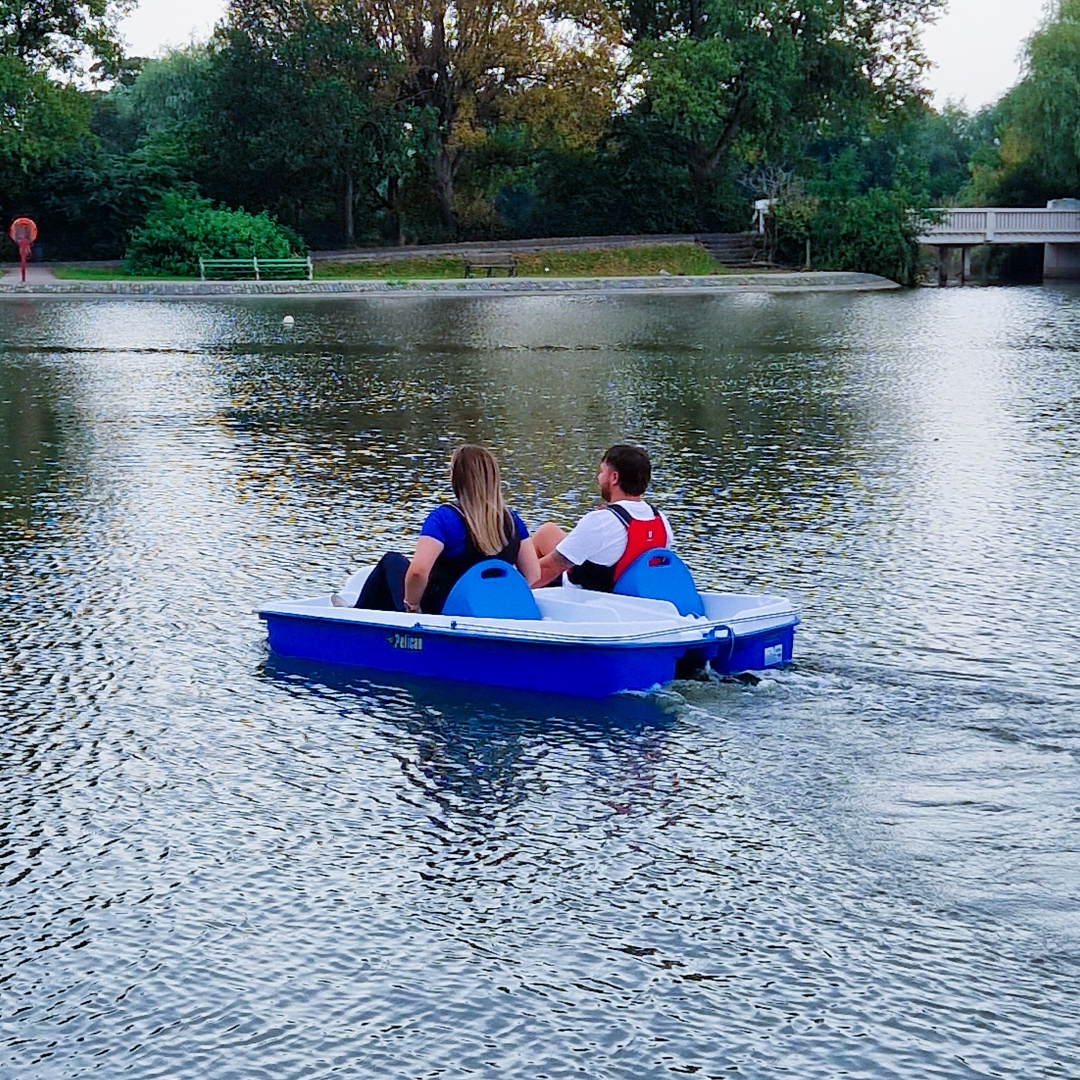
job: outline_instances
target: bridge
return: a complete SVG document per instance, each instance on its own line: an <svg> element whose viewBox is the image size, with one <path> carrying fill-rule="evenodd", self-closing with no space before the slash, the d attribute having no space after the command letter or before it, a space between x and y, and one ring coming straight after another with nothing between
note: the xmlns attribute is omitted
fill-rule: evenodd
<svg viewBox="0 0 1080 1080"><path fill-rule="evenodd" d="M1052 202L1045 208L964 208L943 210L942 222L927 226L919 238L920 243L939 248L939 283L944 284L952 251L958 248L961 252L960 280L962 285L970 275L970 252L973 247L985 245L1039 244L1044 246L1044 279L1080 279L1080 200L1064 199Z"/></svg>

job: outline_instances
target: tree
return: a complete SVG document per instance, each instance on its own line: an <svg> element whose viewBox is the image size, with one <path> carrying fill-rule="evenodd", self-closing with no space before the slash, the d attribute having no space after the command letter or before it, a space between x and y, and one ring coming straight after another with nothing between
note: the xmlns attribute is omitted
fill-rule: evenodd
<svg viewBox="0 0 1080 1080"><path fill-rule="evenodd" d="M1026 51L1027 73L1012 95L1011 110L1013 114L1009 135L1017 144L1018 157L1029 159L1051 185L1060 185L1063 194L1074 195L1080 193L1080 0L1059 0L1055 10L1044 26L1029 39Z"/></svg>
<svg viewBox="0 0 1080 1080"><path fill-rule="evenodd" d="M122 53L117 30L118 21L135 5L135 0L3 0L0 4L0 54L16 57L34 70L50 70L66 74L84 72L89 65L97 64L99 73L112 73L119 61Z"/></svg>
<svg viewBox="0 0 1080 1080"><path fill-rule="evenodd" d="M36 167L57 162L75 147L88 131L89 103L74 87L57 85L43 72L35 71L16 56L0 54L0 191L9 198L26 187L26 174Z"/></svg>
<svg viewBox="0 0 1080 1080"><path fill-rule="evenodd" d="M63 78L86 75L92 65L98 75L113 69L119 57L116 23L130 5L129 0L0 0L0 189L7 200L24 199L32 171L58 162L80 145L89 133L90 106L88 97Z"/></svg>
<svg viewBox="0 0 1080 1080"><path fill-rule="evenodd" d="M142 223L168 192L184 188L176 162L158 155L155 147L142 146L128 154L107 152L94 138L83 138L75 150L49 166L37 169L25 180L31 211L48 240L51 255L72 258L115 259L123 256L131 230Z"/></svg>
<svg viewBox="0 0 1080 1080"><path fill-rule="evenodd" d="M192 45L172 51L159 59L143 61L133 76L115 84L108 96L108 110L99 108L99 117L111 112L105 130L106 136L120 141L113 148L120 152L132 152L136 147L151 148L148 152L175 160L187 179L193 179L202 167L205 129L211 106L209 101L214 57L212 49L205 45Z"/></svg>
<svg viewBox="0 0 1080 1080"><path fill-rule="evenodd" d="M325 192L341 209L342 233L349 244L355 240L356 203L377 204L391 215L394 235L398 235L399 187L424 155L426 122L421 110L399 100L400 62L377 44L369 13L360 0L328 0L317 7L303 0L233 0L216 37L209 108L211 141L223 151L214 159L219 177L229 179L231 200L271 206L297 223L302 215L297 199L317 200Z"/></svg>
<svg viewBox="0 0 1080 1080"><path fill-rule="evenodd" d="M643 84L644 106L685 145L685 156L702 208L708 203L708 188L723 160L737 149L747 161L786 157L807 133L843 129L872 115L885 116L918 93L918 79L927 64L917 31L943 7L943 0L661 0L621 0L621 11Z"/></svg>
<svg viewBox="0 0 1080 1080"><path fill-rule="evenodd" d="M570 152L556 150L541 154L536 171L536 199L532 214L533 235L579 235L693 232L699 225L700 213L685 162L685 148L658 119L636 109L615 117L609 134L594 150ZM740 210L710 203L710 211L722 215ZM731 193L721 184L713 187L720 196Z"/></svg>
<svg viewBox="0 0 1080 1080"><path fill-rule="evenodd" d="M875 189L898 190L916 198L924 195L933 206L954 202L969 181L969 162L979 143L972 120L963 110L949 105L939 113L919 98L911 98L906 105L893 111L883 122L876 120L838 135L829 132L807 144L798 172L809 183L827 177L833 192L848 197ZM840 173L845 174L844 190L839 192Z"/></svg>
<svg viewBox="0 0 1080 1080"><path fill-rule="evenodd" d="M1040 204L1050 198L1080 196L1080 0L1058 0L1040 29L1026 42L1025 73L1021 82L977 119L984 132L984 146L975 159L968 201L1007 205Z"/></svg>
<svg viewBox="0 0 1080 1080"><path fill-rule="evenodd" d="M368 0L379 45L401 59L400 100L435 116L432 188L443 229L456 233L455 180L466 157L484 143L498 124L522 124L539 143L581 148L595 145L607 125L615 103L618 44L622 34L613 12L600 0Z"/></svg>
<svg viewBox="0 0 1080 1080"><path fill-rule="evenodd" d="M175 51L160 60L146 62L131 85L115 89L116 114L108 124L113 133L129 131L128 117L137 117L138 145L182 159L181 176L196 182L206 194L231 205L268 210L294 226L322 233L326 219L336 219L335 242L355 240L357 214L384 212L390 236L399 237L402 184L423 164L432 124L422 111L399 100L400 63L376 43L369 11L360 0L233 0L209 44Z"/></svg>

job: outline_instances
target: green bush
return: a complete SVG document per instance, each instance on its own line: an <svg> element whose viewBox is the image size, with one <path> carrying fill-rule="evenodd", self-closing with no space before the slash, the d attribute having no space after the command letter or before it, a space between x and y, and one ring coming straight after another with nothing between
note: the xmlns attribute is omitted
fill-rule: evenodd
<svg viewBox="0 0 1080 1080"><path fill-rule="evenodd" d="M303 244L296 235L276 222L265 212L255 215L239 210L216 208L210 200L201 197L171 192L164 196L159 208L150 213L142 226L132 231L125 257L125 268L130 274L152 276L193 276L199 273L198 258L286 258L303 252Z"/></svg>
<svg viewBox="0 0 1080 1080"><path fill-rule="evenodd" d="M817 197L779 203L773 210L775 258L790 265L801 265L805 258L805 241L810 240L813 269L853 271L876 274L906 285L915 285L921 276L923 256L917 240L924 211L913 206L897 192L874 188L863 194L844 199Z"/></svg>

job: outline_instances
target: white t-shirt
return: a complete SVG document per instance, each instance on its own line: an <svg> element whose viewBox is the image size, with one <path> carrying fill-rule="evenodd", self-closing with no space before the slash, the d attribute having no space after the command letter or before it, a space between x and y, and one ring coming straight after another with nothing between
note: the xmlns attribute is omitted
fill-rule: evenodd
<svg viewBox="0 0 1080 1080"><path fill-rule="evenodd" d="M604 507L584 515L570 533L556 547L556 551L577 567L588 561L601 566L613 566L625 553L628 533L626 526L614 513ZM634 519L647 520L653 518L653 511L647 502L636 500L622 500L615 504L625 509ZM666 546L671 546L673 541L672 527L666 516L661 511L661 517L667 533Z"/></svg>

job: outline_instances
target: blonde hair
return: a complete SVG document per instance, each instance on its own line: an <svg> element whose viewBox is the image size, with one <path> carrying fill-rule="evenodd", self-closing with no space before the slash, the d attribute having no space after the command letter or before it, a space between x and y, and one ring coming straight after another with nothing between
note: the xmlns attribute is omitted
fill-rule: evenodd
<svg viewBox="0 0 1080 1080"><path fill-rule="evenodd" d="M451 483L468 530L476 547L486 555L495 555L510 542L508 514L503 497L498 464L493 455L484 448L473 445L464 445L455 452L451 464Z"/></svg>

